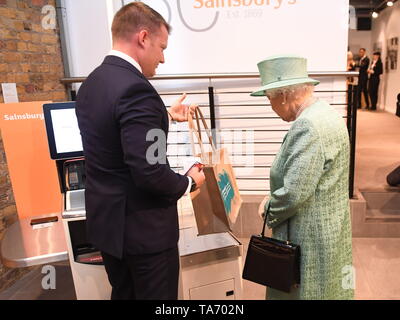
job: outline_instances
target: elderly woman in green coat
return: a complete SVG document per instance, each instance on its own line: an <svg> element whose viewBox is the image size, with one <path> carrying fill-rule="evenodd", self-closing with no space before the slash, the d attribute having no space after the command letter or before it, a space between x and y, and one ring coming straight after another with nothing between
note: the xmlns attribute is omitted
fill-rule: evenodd
<svg viewBox="0 0 400 320"><path fill-rule="evenodd" d="M329 104L314 97L314 88L319 82L308 77L306 59L295 56L276 56L266 59L258 64L263 86L252 94L252 96L267 96L271 103L273 110L285 121L293 123L284 140L270 171L270 194L268 202L263 205L263 215L266 219L268 227L272 229L272 237L281 240L288 240L300 246L301 250L300 272L301 276L301 283L293 288L289 294L272 288L267 288L267 299L354 299L354 269L352 265L352 238L348 191L349 173L349 136L343 119ZM286 233L289 225L290 240ZM270 202L270 211L266 211Z"/></svg>

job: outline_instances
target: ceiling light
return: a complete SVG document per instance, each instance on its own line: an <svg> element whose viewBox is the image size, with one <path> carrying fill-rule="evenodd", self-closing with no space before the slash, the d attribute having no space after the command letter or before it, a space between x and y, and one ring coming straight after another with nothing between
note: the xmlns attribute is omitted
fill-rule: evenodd
<svg viewBox="0 0 400 320"><path fill-rule="evenodd" d="M393 1L388 1L387 4L388 7L392 7L394 5Z"/></svg>
<svg viewBox="0 0 400 320"><path fill-rule="evenodd" d="M374 18L378 18L379 14L375 11L372 13L372 17Z"/></svg>

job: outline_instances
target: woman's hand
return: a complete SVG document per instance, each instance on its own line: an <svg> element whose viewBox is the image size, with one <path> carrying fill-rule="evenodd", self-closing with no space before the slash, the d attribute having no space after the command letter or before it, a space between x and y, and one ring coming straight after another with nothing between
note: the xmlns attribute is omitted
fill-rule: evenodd
<svg viewBox="0 0 400 320"><path fill-rule="evenodd" d="M263 219L265 218L265 206L269 199L269 196L266 196L262 201L259 206L258 211L259 216Z"/></svg>
<svg viewBox="0 0 400 320"><path fill-rule="evenodd" d="M172 118L171 120L179 122L184 122L188 120L188 112L190 112L192 116L194 115L195 111L195 110L198 106L193 104L189 106L184 104L183 103L187 96L185 92L179 99L172 104L168 111L169 111L170 115Z"/></svg>

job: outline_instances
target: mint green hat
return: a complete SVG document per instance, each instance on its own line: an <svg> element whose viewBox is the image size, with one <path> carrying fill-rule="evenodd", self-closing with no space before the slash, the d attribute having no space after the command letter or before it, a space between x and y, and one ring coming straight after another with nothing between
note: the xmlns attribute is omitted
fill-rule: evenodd
<svg viewBox="0 0 400 320"><path fill-rule="evenodd" d="M270 90L297 84L308 83L318 85L320 82L314 79L308 77L307 68L307 59L299 56L289 55L282 55L278 56L272 56L258 63L258 67L260 74L262 83L262 87L250 94L253 96L264 96L266 90Z"/></svg>

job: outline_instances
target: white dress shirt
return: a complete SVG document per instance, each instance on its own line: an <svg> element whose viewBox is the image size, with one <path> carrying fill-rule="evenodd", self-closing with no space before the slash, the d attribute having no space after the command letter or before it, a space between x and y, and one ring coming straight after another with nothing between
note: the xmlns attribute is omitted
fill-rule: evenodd
<svg viewBox="0 0 400 320"><path fill-rule="evenodd" d="M111 50L109 54L107 55L112 56L116 56L130 63L131 64L138 70L142 73L142 70L138 62L128 55L120 51L116 50ZM184 195L188 195L190 192L191 187L192 183L192 178L190 177L188 177L188 187ZM169 114L168 112L168 117L171 122L171 119Z"/></svg>
<svg viewBox="0 0 400 320"><path fill-rule="evenodd" d="M373 70L377 62L377 60L373 60L371 63L370 68L369 66L369 70L375 71ZM369 79L371 77L371 73L369 73L368 76Z"/></svg>
<svg viewBox="0 0 400 320"><path fill-rule="evenodd" d="M128 55L120 51L116 50L111 50L109 54L107 55L116 56L130 63L137 69L142 73L142 70L138 62Z"/></svg>

